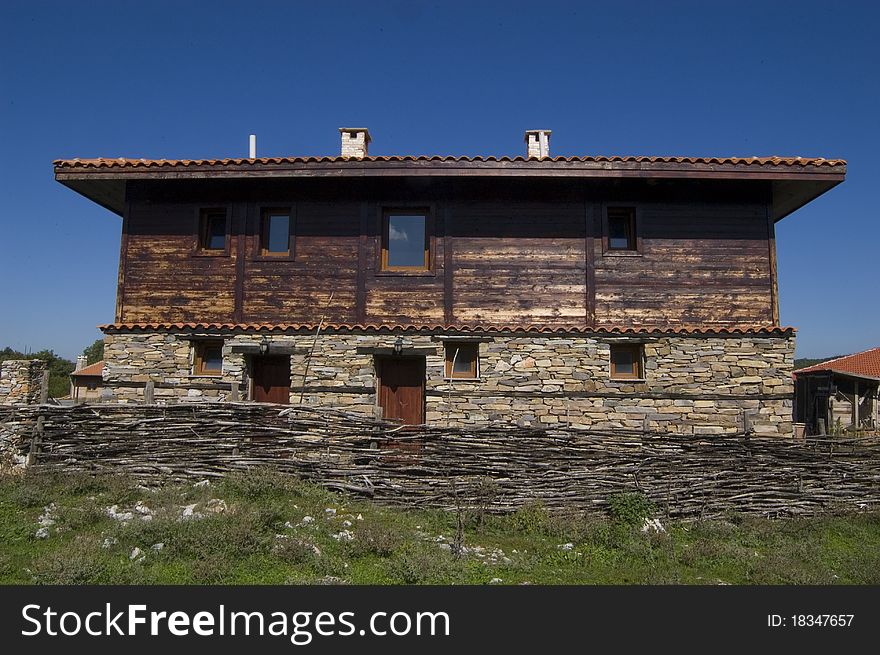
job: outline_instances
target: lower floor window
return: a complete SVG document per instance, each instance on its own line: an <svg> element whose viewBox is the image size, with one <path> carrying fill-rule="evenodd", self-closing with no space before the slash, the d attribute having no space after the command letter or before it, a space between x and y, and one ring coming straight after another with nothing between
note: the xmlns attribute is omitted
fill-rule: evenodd
<svg viewBox="0 0 880 655"><path fill-rule="evenodd" d="M643 347L640 345L610 345L610 361L611 377L614 379L643 379Z"/></svg>
<svg viewBox="0 0 880 655"><path fill-rule="evenodd" d="M474 379L478 378L479 343L467 342L460 343L454 342L447 342L445 346L446 354L445 378L468 379Z"/></svg>
<svg viewBox="0 0 880 655"><path fill-rule="evenodd" d="M218 376L222 374L222 350L223 344L222 340L194 341L193 375Z"/></svg>

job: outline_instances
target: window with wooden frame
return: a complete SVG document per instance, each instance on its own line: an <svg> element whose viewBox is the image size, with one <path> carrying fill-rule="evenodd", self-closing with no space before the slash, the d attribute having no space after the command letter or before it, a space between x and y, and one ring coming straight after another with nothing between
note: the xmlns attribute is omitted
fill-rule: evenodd
<svg viewBox="0 0 880 655"><path fill-rule="evenodd" d="M636 230L636 211L634 207L607 207L607 227L606 250L613 251L638 251L638 244Z"/></svg>
<svg viewBox="0 0 880 655"><path fill-rule="evenodd" d="M220 376L222 373L222 364L223 358L222 354L223 340L212 340L193 341L193 375L202 376Z"/></svg>
<svg viewBox="0 0 880 655"><path fill-rule="evenodd" d="M381 264L381 271L414 272L429 271L431 267L430 255L430 214L424 210L388 210L383 213Z"/></svg>
<svg viewBox="0 0 880 655"><path fill-rule="evenodd" d="M628 344L624 345L616 344L610 345L610 370L612 379L643 379L643 361L644 351L642 345L634 345Z"/></svg>
<svg viewBox="0 0 880 655"><path fill-rule="evenodd" d="M268 257L291 257L292 228L291 211L287 208L283 209L266 209L262 211L260 226L260 255Z"/></svg>
<svg viewBox="0 0 880 655"><path fill-rule="evenodd" d="M198 250L209 253L218 253L225 252L227 247L227 212L223 209L205 209L200 211L199 217Z"/></svg>
<svg viewBox="0 0 880 655"><path fill-rule="evenodd" d="M479 344L471 342L446 342L445 347L445 378L450 379L477 379L479 375Z"/></svg>

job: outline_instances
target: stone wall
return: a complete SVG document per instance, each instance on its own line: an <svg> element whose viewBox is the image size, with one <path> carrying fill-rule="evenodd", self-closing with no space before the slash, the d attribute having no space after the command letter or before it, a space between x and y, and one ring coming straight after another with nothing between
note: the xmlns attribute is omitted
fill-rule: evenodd
<svg viewBox="0 0 880 655"><path fill-rule="evenodd" d="M46 361L34 359L32 360L7 360L0 363L0 404L33 404L39 402L41 381L46 367Z"/></svg>
<svg viewBox="0 0 880 655"><path fill-rule="evenodd" d="M731 433L741 429L743 411L748 411L756 434L791 436L792 380L794 337L790 334L615 336L561 335L498 333L480 337L479 380L445 380L444 335L390 331L323 333L317 340L310 334L273 334L268 337L271 352L291 355L291 402L337 406L369 415L377 415L374 349L390 348L401 335L405 354L426 357L426 419L429 424L474 425L496 422L581 428L640 428L697 435ZM249 396L248 357L259 350L261 334L225 333L222 376L192 376L193 339L212 335L194 333L132 332L105 335L105 381L116 402L142 402L147 380L155 383L154 400L159 403L222 401L230 399L230 387L237 383L242 400ZM615 380L610 377L609 360L612 343L641 343L645 353L644 380ZM305 380L306 362L315 345Z"/></svg>

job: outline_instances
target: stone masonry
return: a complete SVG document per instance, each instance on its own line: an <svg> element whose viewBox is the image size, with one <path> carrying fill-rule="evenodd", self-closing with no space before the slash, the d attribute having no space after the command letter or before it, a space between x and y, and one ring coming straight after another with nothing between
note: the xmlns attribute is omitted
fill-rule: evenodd
<svg viewBox="0 0 880 655"><path fill-rule="evenodd" d="M291 355L291 402L333 406L370 415L379 414L374 349L390 348L399 335L403 341L404 354L426 357L426 422L437 425L478 425L501 422L575 428L633 428L701 435L731 433L741 429L743 412L750 412L753 430L758 435L791 436L793 333L763 333L708 336L670 333L633 336L507 332L455 336L479 341L479 380L445 380L444 338L454 335L390 329L382 331L327 331L317 338L307 333L213 333L156 331L110 332L105 335L105 381L116 402L143 402L144 386L149 379L155 383L154 399L156 403L228 401L231 385L238 384L240 399L249 398L249 359L266 337L271 352ZM644 380L610 379L610 348L612 343L638 343L644 348ZM222 376L192 376L193 339L224 338ZM306 375L306 363L314 346Z"/></svg>
<svg viewBox="0 0 880 655"><path fill-rule="evenodd" d="M33 404L39 402L41 380L47 364L41 360L34 359L32 360L7 360L0 363L0 404Z"/></svg>

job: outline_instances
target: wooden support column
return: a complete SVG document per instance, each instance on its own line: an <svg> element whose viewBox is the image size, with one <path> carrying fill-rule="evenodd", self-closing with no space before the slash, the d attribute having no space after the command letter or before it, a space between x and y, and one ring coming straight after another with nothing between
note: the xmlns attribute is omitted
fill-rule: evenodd
<svg viewBox="0 0 880 655"><path fill-rule="evenodd" d="M777 260L775 240L775 225L770 210L770 203L768 202L766 207L768 238L769 259L771 288L770 289L770 314L773 325L780 325L780 320L778 293Z"/></svg>
<svg viewBox="0 0 880 655"><path fill-rule="evenodd" d="M454 268L453 259L453 245L454 237L451 236L451 223L452 219L451 212L448 205L444 203L442 211L442 229L444 256L443 265L444 287L444 323L451 326L454 322L454 312L453 295L454 291L453 280Z"/></svg>
<svg viewBox="0 0 880 655"><path fill-rule="evenodd" d="M859 415L859 381L856 379L854 383L854 391L853 414L853 428L858 429L860 420Z"/></svg>
<svg viewBox="0 0 880 655"><path fill-rule="evenodd" d="M233 218L232 223L235 227L236 233L236 270L234 294L234 322L239 323L244 322L244 287L245 265L247 246L247 233L251 203L234 203L233 208Z"/></svg>
<svg viewBox="0 0 880 655"><path fill-rule="evenodd" d="M130 200L126 200L123 216L121 237L116 301L115 314L115 322L119 323L123 322L125 295L125 284L128 246L128 237L131 208L131 204Z"/></svg>
<svg viewBox="0 0 880 655"><path fill-rule="evenodd" d="M595 327L596 323L595 238L600 234L599 225L601 207L599 203L585 200L585 240L584 244L585 252L585 321L587 327Z"/></svg>
<svg viewBox="0 0 880 655"><path fill-rule="evenodd" d="M367 234L369 230L369 204L362 201L360 211L360 226L358 242L358 262L356 286L355 311L355 321L358 323L366 323L367 319L366 304L366 278L367 250L368 245Z"/></svg>

